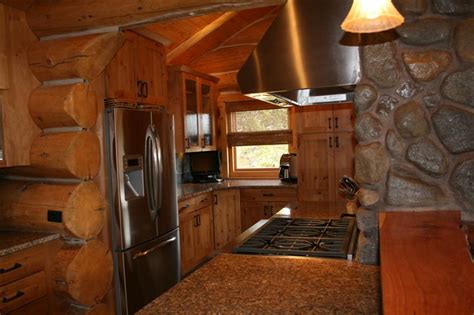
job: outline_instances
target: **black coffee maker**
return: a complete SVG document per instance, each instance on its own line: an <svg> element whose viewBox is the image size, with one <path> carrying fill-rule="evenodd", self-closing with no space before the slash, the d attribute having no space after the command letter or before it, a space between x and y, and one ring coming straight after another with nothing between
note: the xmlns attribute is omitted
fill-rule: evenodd
<svg viewBox="0 0 474 315"><path fill-rule="evenodd" d="M296 154L290 153L292 154L283 154L280 159L280 165L279 178L284 182L295 183L297 182L296 171Z"/></svg>

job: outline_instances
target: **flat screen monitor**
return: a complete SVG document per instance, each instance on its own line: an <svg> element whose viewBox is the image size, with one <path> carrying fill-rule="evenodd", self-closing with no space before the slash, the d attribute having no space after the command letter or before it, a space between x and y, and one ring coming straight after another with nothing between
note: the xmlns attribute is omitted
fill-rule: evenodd
<svg viewBox="0 0 474 315"><path fill-rule="evenodd" d="M220 156L219 151L208 151L202 152L190 153L190 164L191 174L198 175L220 175Z"/></svg>

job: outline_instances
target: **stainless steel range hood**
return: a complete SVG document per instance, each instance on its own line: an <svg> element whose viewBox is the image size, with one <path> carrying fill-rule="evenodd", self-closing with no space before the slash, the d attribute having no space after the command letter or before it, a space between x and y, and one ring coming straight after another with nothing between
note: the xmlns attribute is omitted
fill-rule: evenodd
<svg viewBox="0 0 474 315"><path fill-rule="evenodd" d="M354 88L360 77L360 68L359 51L355 40L355 34L346 34L340 27L352 4L352 0L289 0L284 7L249 58L238 73L237 77L242 93L247 95L279 106L308 105L327 103L343 102L352 100Z"/></svg>

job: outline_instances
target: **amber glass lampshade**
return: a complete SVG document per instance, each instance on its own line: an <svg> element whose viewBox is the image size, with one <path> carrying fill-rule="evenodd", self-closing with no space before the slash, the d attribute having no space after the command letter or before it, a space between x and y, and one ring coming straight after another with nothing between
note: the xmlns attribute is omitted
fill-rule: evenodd
<svg viewBox="0 0 474 315"><path fill-rule="evenodd" d="M355 33L370 33L383 31L394 28L400 25L404 22L404 17L399 13L390 0L353 0L352 6L347 16L341 25L342 29L345 31Z"/></svg>

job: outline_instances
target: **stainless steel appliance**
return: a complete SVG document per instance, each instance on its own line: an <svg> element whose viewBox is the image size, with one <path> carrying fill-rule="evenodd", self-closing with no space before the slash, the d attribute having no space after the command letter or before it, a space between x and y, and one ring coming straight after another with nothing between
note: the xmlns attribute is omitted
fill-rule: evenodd
<svg viewBox="0 0 474 315"><path fill-rule="evenodd" d="M114 256L115 282L118 314L133 314L180 280L179 242L175 163L174 130L173 116L165 112L152 110L143 110L124 107L113 107L106 110L107 141L109 166L110 198L112 209L112 236Z"/></svg>
<svg viewBox="0 0 474 315"><path fill-rule="evenodd" d="M346 0L317 1L312 0L288 0L264 36L239 72L237 77L242 93L257 99L281 106L302 105L311 105L321 103L327 103L346 102L352 99L355 86L360 78L359 46L362 39L358 34L344 33L340 26L351 6L352 1Z"/></svg>
<svg viewBox="0 0 474 315"><path fill-rule="evenodd" d="M351 259L353 258L357 229L355 226L355 219L352 217L345 217L341 219L274 218L272 219L258 231L248 238L238 247L234 249L234 253L251 254L276 255L284 255L318 257L344 258Z"/></svg>
<svg viewBox="0 0 474 315"><path fill-rule="evenodd" d="M280 168L279 177L282 181L296 183L297 181L297 158L296 154L292 153L288 153L290 154L283 154L280 159Z"/></svg>

